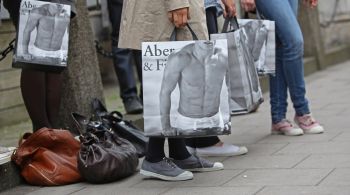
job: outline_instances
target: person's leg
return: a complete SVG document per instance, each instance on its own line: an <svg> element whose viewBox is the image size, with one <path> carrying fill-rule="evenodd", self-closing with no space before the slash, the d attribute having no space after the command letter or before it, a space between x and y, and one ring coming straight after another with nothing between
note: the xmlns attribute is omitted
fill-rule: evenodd
<svg viewBox="0 0 350 195"><path fill-rule="evenodd" d="M194 148L200 148L212 146L219 143L220 142L220 138L219 140L218 136L212 136L210 137L192 138L187 138L185 141L187 146Z"/></svg>
<svg viewBox="0 0 350 195"><path fill-rule="evenodd" d="M310 109L309 111L302 109L298 111L297 110L295 107L296 113L296 115L294 119L297 125L306 133L311 134L315 134L322 133L324 132L324 128L314 119L310 113ZM293 10L296 17L297 17L298 13L298 9L299 3L297 0L289 0L289 2ZM301 74L304 75L304 73Z"/></svg>
<svg viewBox="0 0 350 195"><path fill-rule="evenodd" d="M156 138L150 137L149 140L147 147L147 150L145 158L148 161L153 163L161 161L165 156L164 149L164 145L165 139L163 138Z"/></svg>
<svg viewBox="0 0 350 195"><path fill-rule="evenodd" d="M137 71L138 78L140 83L140 89L139 96L141 100L141 103L143 103L143 93L142 76L142 57L141 50L133 50L134 56L135 64Z"/></svg>
<svg viewBox="0 0 350 195"><path fill-rule="evenodd" d="M124 106L127 113L138 113L142 112L142 106L137 96L137 89L132 65L134 56L132 50L128 49L118 48L118 41L122 10L122 4L114 1L108 0L108 5L109 15L112 26L112 43L113 61L116 74L119 82L120 90L120 95L123 100Z"/></svg>
<svg viewBox="0 0 350 195"><path fill-rule="evenodd" d="M191 154L187 151L186 147L185 140L180 138L174 138L172 139L168 139L169 147L169 157L175 159L179 160L183 160L191 156Z"/></svg>
<svg viewBox="0 0 350 195"><path fill-rule="evenodd" d="M53 126L57 123L57 119L59 111L61 98L62 84L62 74L60 73L46 73L46 106L48 119L51 125Z"/></svg>
<svg viewBox="0 0 350 195"><path fill-rule="evenodd" d="M47 102L46 95L46 79L45 72L30 70L22 70L21 77L21 90L23 99L29 115L32 121L33 127L33 132L43 127L52 127L48 118L46 102Z"/></svg>
<svg viewBox="0 0 350 195"><path fill-rule="evenodd" d="M141 166L140 173L145 176L150 177L156 178L169 181L175 181L188 180L193 178L193 174L180 168L170 159L165 157L164 150L164 146L165 138L157 138L151 137L148 144L147 149L146 156ZM169 148L171 143L172 147L178 148L179 152L184 150L177 146L177 144L173 141L169 141ZM177 154L177 152L172 151L173 155L182 159L181 154Z"/></svg>
<svg viewBox="0 0 350 195"><path fill-rule="evenodd" d="M277 78L284 78L285 83L289 90L292 102L297 115L302 115L310 113L308 102L305 96L306 91L305 90L304 71L303 62L303 38L301 30L297 20L297 16L298 0L282 0L284 1L276 0L256 0L258 10L268 19L276 21L276 34L280 44L279 48L277 48L277 61L278 63L276 69L281 68L276 73L276 78L275 83L272 79L271 100L271 110L273 118L273 123L277 126L273 126L273 130L278 130L275 132L280 132L286 130L287 134L294 131L298 135L302 134L302 130L293 128L290 122L284 120L285 116L286 104L284 99L285 89L283 89L283 92L279 91L282 87L281 86L282 81ZM281 96L284 98L279 98L277 96ZM277 94L273 95L277 90ZM294 132L290 135L295 135Z"/></svg>
<svg viewBox="0 0 350 195"><path fill-rule="evenodd" d="M217 9L215 7L211 7L206 9L206 19L209 36L211 34L218 33L217 16L217 12L216 14Z"/></svg>
<svg viewBox="0 0 350 195"><path fill-rule="evenodd" d="M257 8L262 15L267 19L275 21L276 25L276 36L277 40L276 59L276 73L274 76L270 76L270 99L271 109L272 123L276 124L281 121L286 117L287 105L287 82L284 73L284 49L286 46L285 40L282 40L281 34L283 34L285 26L284 22L289 23L283 17L289 16L287 20L290 21L289 17L293 17L294 15L293 11L290 6L288 0L256 0ZM286 26L290 28L290 26Z"/></svg>
<svg viewBox="0 0 350 195"><path fill-rule="evenodd" d="M281 58L283 69L282 69L284 78L289 90L294 107L298 115L303 114L309 113L308 101L305 97L304 66L303 68L303 46L304 46L302 33L296 17L297 0L263 0L265 1L259 0L257 4L259 11L261 10L262 14L268 19L274 20L276 23L276 33L279 40L281 44L281 49L284 53L280 56L276 56ZM277 51L280 49L278 47Z"/></svg>

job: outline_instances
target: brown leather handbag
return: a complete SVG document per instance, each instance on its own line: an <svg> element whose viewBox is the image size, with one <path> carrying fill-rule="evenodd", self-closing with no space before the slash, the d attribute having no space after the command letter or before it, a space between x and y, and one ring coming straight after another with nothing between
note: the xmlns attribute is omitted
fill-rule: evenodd
<svg viewBox="0 0 350 195"><path fill-rule="evenodd" d="M28 183L34 185L53 186L69 184L81 181L81 178L77 168L77 155L80 148L80 144L69 131L55 129L43 128L33 133L26 133L19 142L19 146L12 156L12 160L21 168L21 174Z"/></svg>

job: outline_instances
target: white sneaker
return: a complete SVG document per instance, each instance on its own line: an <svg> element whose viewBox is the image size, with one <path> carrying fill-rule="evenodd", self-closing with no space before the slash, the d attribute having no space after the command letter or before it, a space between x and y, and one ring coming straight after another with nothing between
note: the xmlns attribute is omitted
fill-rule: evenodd
<svg viewBox="0 0 350 195"><path fill-rule="evenodd" d="M11 156L13 152L16 148L14 147L1 147L0 145L0 165L3 164L7 163L7 162L11 161Z"/></svg>
<svg viewBox="0 0 350 195"><path fill-rule="evenodd" d="M189 147L187 146L188 151L192 154L194 154L200 156L211 156L215 157L224 156L236 156L246 154L248 151L247 147L243 146L238 146L230 144L225 144L225 143L221 146L213 146L201 148L195 148Z"/></svg>

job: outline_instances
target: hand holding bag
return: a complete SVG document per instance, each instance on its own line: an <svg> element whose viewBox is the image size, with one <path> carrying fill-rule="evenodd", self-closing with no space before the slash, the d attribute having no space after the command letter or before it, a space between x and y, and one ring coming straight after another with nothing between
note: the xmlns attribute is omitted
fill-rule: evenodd
<svg viewBox="0 0 350 195"><path fill-rule="evenodd" d="M81 148L78 157L78 168L81 175L85 180L91 183L105 183L114 181L132 175L135 171L138 165L138 158L135 147L131 143L124 139L117 136L111 129L107 129L102 123L101 121L89 121L86 117L72 112L72 116L80 132ZM86 129L86 133L82 133L82 129Z"/></svg>
<svg viewBox="0 0 350 195"><path fill-rule="evenodd" d="M73 135L68 131L55 129L43 128L33 133L26 133L20 141L19 146L12 156L12 161L16 163L21 169L21 174L28 183L32 185L49 186L53 186L69 184L79 182L81 178L77 168L77 155L81 146L78 141L74 139Z"/></svg>

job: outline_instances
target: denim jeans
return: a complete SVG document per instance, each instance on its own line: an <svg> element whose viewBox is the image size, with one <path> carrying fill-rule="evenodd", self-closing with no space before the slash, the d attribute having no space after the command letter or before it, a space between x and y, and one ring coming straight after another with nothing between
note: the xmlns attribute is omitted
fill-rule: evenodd
<svg viewBox="0 0 350 195"><path fill-rule="evenodd" d="M276 75L270 77L270 98L272 122L275 124L286 118L287 107L288 89L297 116L299 116L310 113L308 102L305 96L306 92L305 88L303 56L304 52L304 44L301 30L297 20L298 4L298 0L256 0L257 9L263 17L269 20L275 21L276 27L276 37L277 41L276 54Z"/></svg>

